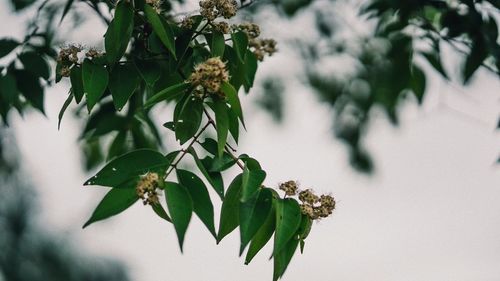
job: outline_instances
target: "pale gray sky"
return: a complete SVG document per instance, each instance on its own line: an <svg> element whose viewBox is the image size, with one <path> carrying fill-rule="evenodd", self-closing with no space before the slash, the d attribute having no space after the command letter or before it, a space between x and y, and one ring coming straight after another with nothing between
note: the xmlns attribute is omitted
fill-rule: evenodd
<svg viewBox="0 0 500 281"><path fill-rule="evenodd" d="M331 137L329 109L317 102L315 96L292 80L286 82L293 86L286 93L285 123L281 126L273 124L268 116L250 103L252 96L244 97L248 132L243 134L239 152L250 154L259 160L268 173L267 185L273 186L284 180L295 179L319 192L331 192L339 202L333 217L314 224L304 254L295 257L284 277L287 281L320 280L443 281L500 281L500 167L494 164L498 154L499 134L494 130L500 109L498 98L500 81L482 70L470 87L462 88L457 84L450 85L434 77L430 84L430 94L422 108L409 103L402 112L402 122L399 128L391 127L381 113L377 114L365 140L376 161L377 173L372 177L359 175L349 167L345 148ZM148 281L170 280L239 281L271 280L273 263L268 261L269 248L259 255L248 267L237 257L239 238L237 230L218 245L195 216L186 235L184 255L180 255L173 227L157 219L148 208L138 204L115 218L80 229L104 193L105 188L81 186L86 177L80 169L79 149L75 141L79 132L78 123L68 115L57 132L57 113L65 98L68 85L61 84L48 91L46 106L48 119L36 113L26 115L24 120L16 116L14 126L24 161L41 200L41 217L56 231L64 232L89 252L115 256L125 261L130 268L133 280ZM258 77L296 65L285 51L265 62ZM21 34L20 26L2 5L0 17L4 23L0 28L0 37L10 34ZM96 26L79 33L75 38L100 38L103 32ZM307 26L295 27L297 32L307 32Z"/></svg>

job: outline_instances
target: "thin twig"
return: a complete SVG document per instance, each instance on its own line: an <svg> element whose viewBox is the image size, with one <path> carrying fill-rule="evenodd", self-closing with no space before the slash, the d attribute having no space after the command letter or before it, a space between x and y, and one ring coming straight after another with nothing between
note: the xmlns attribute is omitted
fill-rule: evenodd
<svg viewBox="0 0 500 281"><path fill-rule="evenodd" d="M193 144L197 142L198 139L201 135L208 127L214 121L210 120L209 120L205 126L194 136L192 140L186 148L181 150L182 152L179 158L172 164L171 165L170 169L167 171L164 177L164 180L166 180L172 171L177 168L177 166L179 163L188 152L193 145Z"/></svg>

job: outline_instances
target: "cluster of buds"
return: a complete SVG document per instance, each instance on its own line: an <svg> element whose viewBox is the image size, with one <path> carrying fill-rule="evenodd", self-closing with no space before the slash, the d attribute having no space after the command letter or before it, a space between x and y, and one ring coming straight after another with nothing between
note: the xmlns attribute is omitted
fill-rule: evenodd
<svg viewBox="0 0 500 281"><path fill-rule="evenodd" d="M272 56L277 50L276 46L277 44L275 40L273 39L262 39L254 38L250 40L249 41L249 45L253 50L253 52L258 60L261 61L263 60L265 55L268 54L266 55Z"/></svg>
<svg viewBox="0 0 500 281"><path fill-rule="evenodd" d="M193 18L188 16L189 17L184 17L180 23L181 28L190 29L192 29L194 24L195 23Z"/></svg>
<svg viewBox="0 0 500 281"><path fill-rule="evenodd" d="M200 86L204 88L211 93L219 94L221 83L229 81L229 74L227 70L224 62L218 57L213 57L200 64L195 67L194 71L191 75L188 80L192 85L196 86Z"/></svg>
<svg viewBox="0 0 500 281"><path fill-rule="evenodd" d="M146 4L147 4L151 5L158 14L162 13L161 12L161 6L163 1L161 0L146 0Z"/></svg>
<svg viewBox="0 0 500 281"><path fill-rule="evenodd" d="M148 204L151 205L159 203L159 199L157 190L159 187L159 174L149 172L139 178L141 179L137 182L136 189L137 196L142 199L144 205Z"/></svg>
<svg viewBox="0 0 500 281"><path fill-rule="evenodd" d="M231 28L229 24L226 22L222 21L220 22L213 22L212 24L212 28L215 30L224 34L228 34L231 33Z"/></svg>
<svg viewBox="0 0 500 281"><path fill-rule="evenodd" d="M233 25L233 28L236 29L240 30L246 33L250 39L254 39L258 37L260 34L260 28L257 24L248 22L243 23L238 25Z"/></svg>
<svg viewBox="0 0 500 281"><path fill-rule="evenodd" d="M200 8L200 13L203 17L209 21L214 21L217 17L221 16L227 19L236 16L237 6L237 2L234 0L203 0L199 2Z"/></svg>
<svg viewBox="0 0 500 281"><path fill-rule="evenodd" d="M71 66L79 63L79 56L80 52L84 51L84 47L80 45L69 45L60 49L57 59L57 63L61 65L59 72L60 75L64 77L69 77L71 72ZM85 57L91 59L102 57L103 53L94 48L89 48L84 54Z"/></svg>
<svg viewBox="0 0 500 281"><path fill-rule="evenodd" d="M316 220L321 218L325 218L332 214L332 213L335 208L335 202L334 198L330 195L324 195L318 196L310 189L299 191L298 182L290 180L279 185L279 189L285 192L286 196L293 196L298 195L298 198L301 202L300 206L302 214L306 215L313 220Z"/></svg>
<svg viewBox="0 0 500 281"><path fill-rule="evenodd" d="M78 63L79 58L78 57L79 52L83 51L83 47L79 45L69 45L69 46L61 48L61 49L58 55L57 60L58 63L68 64Z"/></svg>
<svg viewBox="0 0 500 281"><path fill-rule="evenodd" d="M279 189L283 191L284 191L286 196L293 196L297 194L298 189L298 185L296 181L291 180L280 184L279 185Z"/></svg>

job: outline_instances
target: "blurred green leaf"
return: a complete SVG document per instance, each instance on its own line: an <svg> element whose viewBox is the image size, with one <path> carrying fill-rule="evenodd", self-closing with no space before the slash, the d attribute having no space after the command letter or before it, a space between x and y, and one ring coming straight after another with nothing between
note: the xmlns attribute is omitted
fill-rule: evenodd
<svg viewBox="0 0 500 281"><path fill-rule="evenodd" d="M231 34L231 38L233 43L233 47L240 62L244 63L248 46L248 37L246 33L241 31L236 32Z"/></svg>
<svg viewBox="0 0 500 281"><path fill-rule="evenodd" d="M410 83L411 83L411 87L419 103L421 104L423 100L426 88L426 77L424 73L420 68L415 65L413 65L412 70L412 75Z"/></svg>
<svg viewBox="0 0 500 281"><path fill-rule="evenodd" d="M9 38L3 38L1 39L0 40L0 58L1 58L7 55L19 46L19 42L17 40Z"/></svg>
<svg viewBox="0 0 500 281"><path fill-rule="evenodd" d="M66 110L71 103L73 99L73 94L70 90L70 92L61 109L58 116L58 130L60 129L60 125L64 114Z"/></svg>
<svg viewBox="0 0 500 281"><path fill-rule="evenodd" d="M212 57L222 57L224 53L225 45L225 40L224 36L221 32L217 31L213 31L212 33L208 34L205 35L211 51Z"/></svg>
<svg viewBox="0 0 500 281"><path fill-rule="evenodd" d="M21 53L18 58L24 64L24 69L36 76L41 77L47 80L50 78L50 69L48 64L46 60L39 54L35 52L31 51Z"/></svg>
<svg viewBox="0 0 500 281"><path fill-rule="evenodd" d="M174 98L180 94L185 93L183 92L192 86L188 83L182 82L166 88L160 91L147 100L144 106L146 108L148 108L160 102L165 100L169 100Z"/></svg>

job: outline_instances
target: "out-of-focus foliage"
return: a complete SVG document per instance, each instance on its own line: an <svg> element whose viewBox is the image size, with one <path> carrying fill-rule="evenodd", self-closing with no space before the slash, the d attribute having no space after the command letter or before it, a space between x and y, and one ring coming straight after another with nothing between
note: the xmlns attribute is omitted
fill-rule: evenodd
<svg viewBox="0 0 500 281"><path fill-rule="evenodd" d="M422 104L426 93L426 78L430 73L424 73L422 63L427 64L446 80L459 80L465 85L471 81L478 68L482 67L496 75L500 75L500 47L498 43L498 26L496 21L499 16L500 1L494 0L485 1L477 0L380 0L352 1L351 5L344 1L315 1L284 0L271 2L277 11L293 19L302 13L314 14L316 21L316 37L297 35L295 42L303 59L303 70L308 79L307 83L317 93L321 101L332 106L334 135L349 145L352 165L359 170L369 172L373 167L371 158L363 146L363 136L369 124L372 109L379 108L385 111L389 120L394 124L398 125L398 109L402 101L409 98ZM442 64L442 50L444 45L453 49L463 60L460 77L451 77ZM325 62L332 64L331 58L344 58L339 63L345 66L347 57L355 69L346 75L341 69L327 66ZM367 32L359 32L357 23L345 17L346 7L357 13ZM253 12L268 11L270 2L256 1L252 6ZM346 39L345 32L350 34Z"/></svg>
<svg viewBox="0 0 500 281"><path fill-rule="evenodd" d="M6 130L0 128L0 191L3 195L0 200L0 280L17 281L44 281L48 280L61 281L125 281L129 279L123 266L116 261L109 259L84 255L69 239L58 236L52 231L48 231L37 215L35 193L27 179L26 173L19 164L15 141Z"/></svg>

